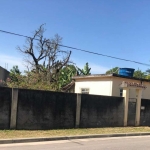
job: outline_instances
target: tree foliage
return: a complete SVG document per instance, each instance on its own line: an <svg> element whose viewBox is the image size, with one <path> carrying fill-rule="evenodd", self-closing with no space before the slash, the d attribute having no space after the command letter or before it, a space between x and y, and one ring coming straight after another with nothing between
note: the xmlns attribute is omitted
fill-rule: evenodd
<svg viewBox="0 0 150 150"><path fill-rule="evenodd" d="M138 69L139 70L134 71L133 77L140 78L141 79L145 79L146 77L146 76L145 72L142 72L142 71Z"/></svg>
<svg viewBox="0 0 150 150"><path fill-rule="evenodd" d="M7 83L8 86L14 88L21 88L30 89L45 90L56 90L56 88L55 84L50 84L52 83L48 82L44 79L45 75L43 72L39 73L37 73L30 71L32 72L25 72L25 74L23 75L19 74L21 75L17 74L16 77L17 80L11 80L11 78L8 78L6 83Z"/></svg>
<svg viewBox="0 0 150 150"><path fill-rule="evenodd" d="M111 69L107 71L106 70L106 74L110 74L114 73L118 74L119 67L116 67Z"/></svg>
<svg viewBox="0 0 150 150"><path fill-rule="evenodd" d="M23 48L19 47L17 49L25 56L25 60L27 69L24 75L21 75L20 71L19 71L17 66L14 66L10 73L11 77L9 82L8 83L9 86L17 86L22 88L45 89L55 90L59 90L59 77L61 73L62 75L62 69L66 66L70 64L69 60L71 55L71 51L61 50L59 45L61 44L62 40L62 39L59 35L55 35L54 38L49 39L44 37L44 31L45 33L44 25L41 25L34 33L32 37L26 39L26 44Z"/></svg>
<svg viewBox="0 0 150 150"><path fill-rule="evenodd" d="M24 88L31 89L52 90L59 91L62 87L71 82L73 76L78 72L79 75L87 75L91 74L90 71L91 70L87 62L83 69L74 66L70 61L71 51L68 51L60 49L60 44L61 46L62 39L59 35L55 35L54 37L50 39L44 37L45 29L44 30L44 25L41 25L33 34L33 36L26 39L26 43L25 46L21 47L20 46L17 48L22 55L25 56L25 61L27 69L22 75L18 67L19 66L15 66L11 69L10 73L10 77L7 81L7 85L10 87Z"/></svg>
<svg viewBox="0 0 150 150"><path fill-rule="evenodd" d="M59 84L59 88L60 88L68 84L72 81L72 78L75 74L76 76L76 67L73 65L69 65L67 66L66 66L63 68L62 69L60 72L59 79L58 78Z"/></svg>
<svg viewBox="0 0 150 150"><path fill-rule="evenodd" d="M8 75L10 75L10 79L14 82L18 82L18 80L17 76L20 76L21 74L20 70L19 70L18 66L12 66L14 67L10 70L10 74Z"/></svg>
<svg viewBox="0 0 150 150"><path fill-rule="evenodd" d="M36 70L34 69L30 71L24 71L26 72L22 75L17 66L15 66L11 69L11 73L10 73L13 78L8 79L7 81L7 85L10 87L22 88L31 89L48 90L52 90L57 91L61 90L62 87L68 84L72 81L72 77L78 74L79 75L88 75L92 74L90 73L91 67L90 69L88 63L85 64L84 69L80 69L80 68L73 66L75 65L68 64L68 65L63 67L58 73L57 75L58 77L56 81L52 82L47 82L47 77L46 79L47 73L47 68L43 67L45 66L39 66L44 68L42 68L43 71L36 72Z"/></svg>
<svg viewBox="0 0 150 150"><path fill-rule="evenodd" d="M77 67L77 74L80 75L90 75L91 74L90 70L92 69L90 68L88 63L86 63L83 69L81 69Z"/></svg>

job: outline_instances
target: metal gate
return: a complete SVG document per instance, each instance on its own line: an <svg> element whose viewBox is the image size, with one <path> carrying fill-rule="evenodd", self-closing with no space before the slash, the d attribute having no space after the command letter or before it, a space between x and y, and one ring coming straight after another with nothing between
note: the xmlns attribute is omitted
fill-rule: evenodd
<svg viewBox="0 0 150 150"><path fill-rule="evenodd" d="M128 118L127 125L130 126L135 126L135 122L136 110L136 103L137 99L133 98L131 98L129 99L128 108Z"/></svg>

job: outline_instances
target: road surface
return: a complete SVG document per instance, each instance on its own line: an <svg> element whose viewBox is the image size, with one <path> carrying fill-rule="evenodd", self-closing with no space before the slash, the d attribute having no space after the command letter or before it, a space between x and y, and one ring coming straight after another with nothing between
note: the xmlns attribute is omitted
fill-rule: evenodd
<svg viewBox="0 0 150 150"><path fill-rule="evenodd" d="M150 136L139 136L135 137L125 137L101 138L85 139L67 140L57 141L41 142L27 143L9 144L1 144L0 146L0 150L150 150Z"/></svg>

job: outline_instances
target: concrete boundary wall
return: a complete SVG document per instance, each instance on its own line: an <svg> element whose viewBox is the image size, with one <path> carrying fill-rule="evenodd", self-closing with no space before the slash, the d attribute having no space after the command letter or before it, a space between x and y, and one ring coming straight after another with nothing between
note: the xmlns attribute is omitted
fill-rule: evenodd
<svg viewBox="0 0 150 150"><path fill-rule="evenodd" d="M81 106L80 127L82 128L105 127L119 127L125 125L123 124L124 120L124 98L122 97L114 97L106 96L88 95L82 95L81 98Z"/></svg>
<svg viewBox="0 0 150 150"><path fill-rule="evenodd" d="M0 129L10 129L10 120L11 108L11 104L12 90L10 88L0 87Z"/></svg>
<svg viewBox="0 0 150 150"><path fill-rule="evenodd" d="M19 89L18 96L17 118L16 123L17 124L16 128L19 129L33 129L31 130L38 129L54 129L73 128L75 127L76 107L76 94L72 93L52 92L48 91L30 90L23 89Z"/></svg>
<svg viewBox="0 0 150 150"><path fill-rule="evenodd" d="M150 126L150 99L142 99L141 102L141 113L140 122L140 126Z"/></svg>
<svg viewBox="0 0 150 150"><path fill-rule="evenodd" d="M125 98L121 97L102 96L83 94L67 93L47 91L33 90L22 89L0 88L0 129L24 129L35 130L56 129L79 128L102 127L112 127L123 126L124 114L124 99Z"/></svg>

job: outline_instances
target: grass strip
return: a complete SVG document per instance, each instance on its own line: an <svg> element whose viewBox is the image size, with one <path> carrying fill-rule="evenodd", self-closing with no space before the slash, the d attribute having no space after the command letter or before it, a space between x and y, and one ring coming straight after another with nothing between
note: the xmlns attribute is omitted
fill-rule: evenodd
<svg viewBox="0 0 150 150"><path fill-rule="evenodd" d="M6 139L19 138L23 138L40 137L47 137L64 136L70 136L79 135L96 134L105 134L122 133L135 133L146 132L150 132L150 127L115 127L111 128L92 128L74 129L66 129L48 130L0 130L0 139Z"/></svg>

